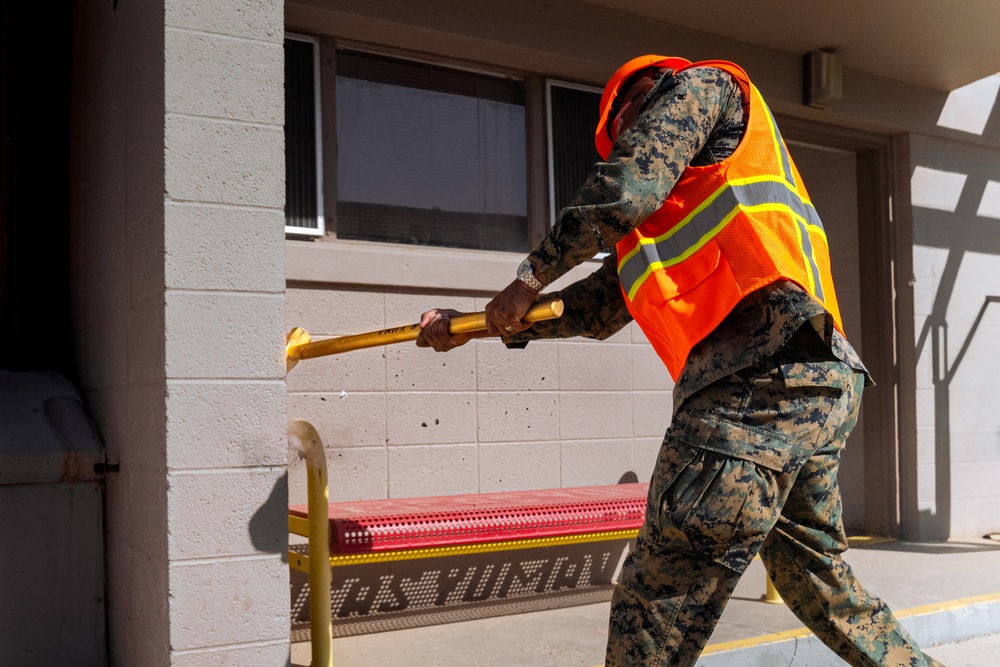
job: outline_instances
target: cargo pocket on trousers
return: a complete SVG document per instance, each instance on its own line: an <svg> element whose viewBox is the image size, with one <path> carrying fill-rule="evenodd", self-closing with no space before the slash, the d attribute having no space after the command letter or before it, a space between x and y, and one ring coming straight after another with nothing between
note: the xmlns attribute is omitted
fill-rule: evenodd
<svg viewBox="0 0 1000 667"><path fill-rule="evenodd" d="M738 572L743 572L756 553L780 512L781 492L778 486L778 477L788 462L792 444L780 434L720 418L711 413L691 410L677 415L677 421L671 428L671 446L688 458L686 463L661 491L658 500L658 526L666 547L684 549Z"/></svg>

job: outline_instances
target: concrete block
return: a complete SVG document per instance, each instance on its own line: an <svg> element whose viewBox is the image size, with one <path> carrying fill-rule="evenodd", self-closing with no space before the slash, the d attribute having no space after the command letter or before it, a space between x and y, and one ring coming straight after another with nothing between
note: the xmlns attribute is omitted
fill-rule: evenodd
<svg viewBox="0 0 1000 667"><path fill-rule="evenodd" d="M473 391L476 387L476 346L468 344L442 354L428 348L419 348L413 343L403 343L386 348L386 370L387 390L392 391Z"/></svg>
<svg viewBox="0 0 1000 667"><path fill-rule="evenodd" d="M284 4L273 0L234 0L222 4L206 3L195 0L174 0L165 6L165 22L167 26L249 38L281 44L284 33Z"/></svg>
<svg viewBox="0 0 1000 667"><path fill-rule="evenodd" d="M289 392L333 392L338 394L342 391L351 392L365 392L386 391L386 351L384 347L378 347L300 361L287 375L286 382Z"/></svg>
<svg viewBox="0 0 1000 667"><path fill-rule="evenodd" d="M936 478L936 465L932 463L919 463L917 466L917 484L918 502L925 502L937 500L936 489L937 491Z"/></svg>
<svg viewBox="0 0 1000 667"><path fill-rule="evenodd" d="M655 392L633 392L632 396L633 406L633 434L638 437L651 436L662 436L671 421L672 409L672 396L670 392L663 391Z"/></svg>
<svg viewBox="0 0 1000 667"><path fill-rule="evenodd" d="M174 378L279 379L285 377L284 341L281 312L283 295L185 292L171 290L166 293L165 326L167 344L165 369L168 376Z"/></svg>
<svg viewBox="0 0 1000 667"><path fill-rule="evenodd" d="M165 207L165 229L159 252L166 257L161 278L166 287L175 289L280 292L284 290L284 270L283 217L281 211L168 203Z"/></svg>
<svg viewBox="0 0 1000 667"><path fill-rule="evenodd" d="M1000 476L1000 461L996 460L988 461L953 461L951 462L952 500L979 499L982 507L1000 507L996 501L998 493L997 480ZM994 513L996 523L1000 526L1000 513Z"/></svg>
<svg viewBox="0 0 1000 667"><path fill-rule="evenodd" d="M313 336L336 336L361 333L386 328L384 295L380 292L361 292L341 290L292 287L286 290L285 324L287 330L297 326L306 330Z"/></svg>
<svg viewBox="0 0 1000 667"><path fill-rule="evenodd" d="M270 665L277 667L289 664L290 647L288 640L280 640L262 645L218 648L182 652L174 651L170 658L170 667L229 667L262 666Z"/></svg>
<svg viewBox="0 0 1000 667"><path fill-rule="evenodd" d="M128 357L119 350L112 349L98 359L91 367L92 373L88 376L93 387L104 389L118 387L126 384L129 372ZM88 331L88 335L97 338L96 343L102 348L107 349L117 342L128 340L131 316L127 310L106 317L96 322Z"/></svg>
<svg viewBox="0 0 1000 667"><path fill-rule="evenodd" d="M554 392L483 392L478 394L477 421L478 442L494 442L559 440L559 394Z"/></svg>
<svg viewBox="0 0 1000 667"><path fill-rule="evenodd" d="M164 224L164 210L162 205L155 208L144 218L129 228L127 234L130 298L129 305L134 306L162 294L165 287Z"/></svg>
<svg viewBox="0 0 1000 667"><path fill-rule="evenodd" d="M933 426L919 426L916 431L918 461L924 463L931 463L935 462L936 450L936 428Z"/></svg>
<svg viewBox="0 0 1000 667"><path fill-rule="evenodd" d="M250 642L287 641L290 608L288 598L288 565L276 554L258 558L242 559L223 559L215 562L171 563L169 571L170 619L170 646L176 651Z"/></svg>
<svg viewBox="0 0 1000 667"><path fill-rule="evenodd" d="M127 539L135 551L140 552L157 561L166 561L167 554L169 529L167 499L167 480L165 474L161 471L152 470L135 465L124 465L118 474L126 476L129 530ZM133 587L133 593L143 590L144 584L140 583L140 588Z"/></svg>
<svg viewBox="0 0 1000 667"><path fill-rule="evenodd" d="M568 392L560 395L560 434L562 439L606 438L631 438L633 417L632 404L632 394L628 392Z"/></svg>
<svg viewBox="0 0 1000 667"><path fill-rule="evenodd" d="M167 452L167 464L172 470L285 465L287 453L285 421L286 393L284 383L277 381L259 383L211 382L172 380L167 382L166 403L166 430L171 444Z"/></svg>
<svg viewBox="0 0 1000 667"><path fill-rule="evenodd" d="M141 384L133 384L121 390L121 399L115 420L123 423L123 431L121 439L109 453L115 450L118 457L112 461L120 461L124 464L141 466L147 469L165 472L166 466L166 412L165 387L163 381Z"/></svg>
<svg viewBox="0 0 1000 667"><path fill-rule="evenodd" d="M130 313L129 329L127 339L128 379L129 384L138 384L164 380L165 374L165 299L161 294L133 307ZM101 347L114 345L117 349L122 341L103 341ZM120 349L116 352L109 350L108 352L120 354Z"/></svg>
<svg viewBox="0 0 1000 667"><path fill-rule="evenodd" d="M476 445L445 445L388 447L389 469L389 497L395 498L472 493L478 493L478 459Z"/></svg>
<svg viewBox="0 0 1000 667"><path fill-rule="evenodd" d="M176 30L168 27L165 32L165 107L168 112L284 126L284 52L281 43L248 40L210 34Z"/></svg>
<svg viewBox="0 0 1000 667"><path fill-rule="evenodd" d="M471 297L449 294L406 294L387 292L385 296L385 314L388 327L417 323L423 313L435 308L446 308L465 313L477 311L476 300Z"/></svg>
<svg viewBox="0 0 1000 667"><path fill-rule="evenodd" d="M627 473L634 473L632 440L628 439L613 440L564 441L561 446L562 487L617 484Z"/></svg>
<svg viewBox="0 0 1000 667"><path fill-rule="evenodd" d="M261 552L282 553L287 542L287 469L282 466L270 469L226 470L203 472L176 471L169 474L168 485L169 556L172 561L254 554Z"/></svg>
<svg viewBox="0 0 1000 667"><path fill-rule="evenodd" d="M559 388L563 391L627 391L631 389L631 374L630 345L621 345L611 344L605 341L596 343L567 343L559 345Z"/></svg>
<svg viewBox="0 0 1000 667"><path fill-rule="evenodd" d="M368 393L352 392L343 394L324 392L310 393L293 393L288 396L287 415L289 419L301 418L311 422L316 428L326 448L330 449L385 446L387 429L386 398L384 393Z"/></svg>
<svg viewBox="0 0 1000 667"><path fill-rule="evenodd" d="M559 350L561 344L554 341L532 341L523 349L508 349L503 345L494 340L484 339L475 342L477 358L477 388L481 391L557 391L559 382L558 365Z"/></svg>
<svg viewBox="0 0 1000 667"><path fill-rule="evenodd" d="M639 325L632 321L626 328L629 333L630 342L634 344L649 344L648 340Z"/></svg>
<svg viewBox="0 0 1000 667"><path fill-rule="evenodd" d="M130 604L128 621L130 625L128 632L128 638L132 644L129 652L135 655L135 662L126 664L163 664L162 657L169 649L169 624L171 600L168 585L168 564L164 558L151 555L139 549L134 549L128 572L132 594ZM153 656L157 657L152 661L146 661ZM141 641L136 641L137 637L141 637Z"/></svg>
<svg viewBox="0 0 1000 667"><path fill-rule="evenodd" d="M284 143L283 128L243 124L179 116L168 115L166 119L166 158L165 181L167 198L174 200L254 206L283 209L285 196Z"/></svg>
<svg viewBox="0 0 1000 667"><path fill-rule="evenodd" d="M335 450L327 450L330 501L340 501L382 499L388 497L388 487L387 456L385 447L377 448L339 448ZM308 503L305 463L297 451L288 451L289 486L289 504L299 505Z"/></svg>
<svg viewBox="0 0 1000 667"><path fill-rule="evenodd" d="M936 401L936 388L917 388L916 392L916 419L918 428L928 426L933 427L936 422L936 414L935 409Z"/></svg>
<svg viewBox="0 0 1000 667"><path fill-rule="evenodd" d="M125 184L125 215L122 219L126 226L130 227L147 217L151 212L163 205L164 200L166 175L164 155L165 143L163 125L149 128L130 147L128 151L123 175Z"/></svg>
<svg viewBox="0 0 1000 667"><path fill-rule="evenodd" d="M441 393L391 393L387 395L387 413L389 417L387 428L388 445L467 443L475 442L476 393Z"/></svg>
<svg viewBox="0 0 1000 667"><path fill-rule="evenodd" d="M641 344L632 344L631 350L632 389L636 391L672 391L674 383L667 369L649 342Z"/></svg>
<svg viewBox="0 0 1000 667"><path fill-rule="evenodd" d="M479 491L483 493L551 488L560 488L560 444L555 441L502 444L480 444L478 449L479 463Z"/></svg>
<svg viewBox="0 0 1000 667"><path fill-rule="evenodd" d="M124 78L124 112L126 125L125 148L131 150L137 140L151 132L158 132L162 133L165 107L164 74L164 41L165 33L163 24L158 21L149 21L152 27L142 46L136 50L137 54L126 67Z"/></svg>
<svg viewBox="0 0 1000 667"><path fill-rule="evenodd" d="M633 467L639 482L648 482L652 476L662 443L662 438L637 438L633 439Z"/></svg>

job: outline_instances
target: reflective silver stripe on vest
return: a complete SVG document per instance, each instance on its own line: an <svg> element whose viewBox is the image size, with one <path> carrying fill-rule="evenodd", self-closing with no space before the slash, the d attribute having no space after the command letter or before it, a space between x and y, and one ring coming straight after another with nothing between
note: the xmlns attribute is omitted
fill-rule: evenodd
<svg viewBox="0 0 1000 667"><path fill-rule="evenodd" d="M821 279L821 275L814 254L808 227L802 221L797 219L796 222L798 226L801 238L801 246L804 258L808 261L808 269L813 278L814 295L825 304L825 299Z"/></svg>
<svg viewBox="0 0 1000 667"><path fill-rule="evenodd" d="M703 208L686 221L681 221L676 231L660 241L642 244L619 268L619 276L624 291L631 299L633 288L652 267L659 268L674 265L715 236L736 213L737 209L771 205L786 209L809 225L822 229L820 218L812 205L807 203L782 180L765 180L737 185L729 183ZM807 230L805 229L803 250L807 253L814 267L812 249ZM804 243L809 243L808 252ZM814 275L819 278L818 270Z"/></svg>
<svg viewBox="0 0 1000 667"><path fill-rule="evenodd" d="M778 127L770 110L762 98L760 98L761 106L765 111L767 115L770 128L772 129L780 158L783 172L787 181L790 183L793 188L797 188L797 186L791 164L791 160L785 146Z"/></svg>

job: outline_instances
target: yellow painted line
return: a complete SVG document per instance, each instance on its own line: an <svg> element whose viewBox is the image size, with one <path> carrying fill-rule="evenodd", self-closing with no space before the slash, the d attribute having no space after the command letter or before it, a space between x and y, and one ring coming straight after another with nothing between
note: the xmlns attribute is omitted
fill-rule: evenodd
<svg viewBox="0 0 1000 667"><path fill-rule="evenodd" d="M813 633L805 627L800 629L768 634L757 637L710 645L705 648L702 654L706 654L780 642L809 636ZM969 597L925 605L896 612L895 616L899 619L971 606L977 604L1000 601L1000 593Z"/></svg>

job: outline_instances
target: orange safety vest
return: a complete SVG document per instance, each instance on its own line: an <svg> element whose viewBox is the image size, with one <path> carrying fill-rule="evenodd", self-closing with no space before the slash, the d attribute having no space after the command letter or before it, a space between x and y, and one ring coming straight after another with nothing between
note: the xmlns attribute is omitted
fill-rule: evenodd
<svg viewBox="0 0 1000 667"><path fill-rule="evenodd" d="M783 278L799 284L832 315L837 329L844 332L832 278L827 236L763 97L740 67L724 60L695 63L689 67L710 66L727 71L736 78L750 104L748 126L734 153L719 164L687 168L669 194L664 204L617 244L619 281L629 310L676 381L693 347L717 327L745 295Z"/></svg>

